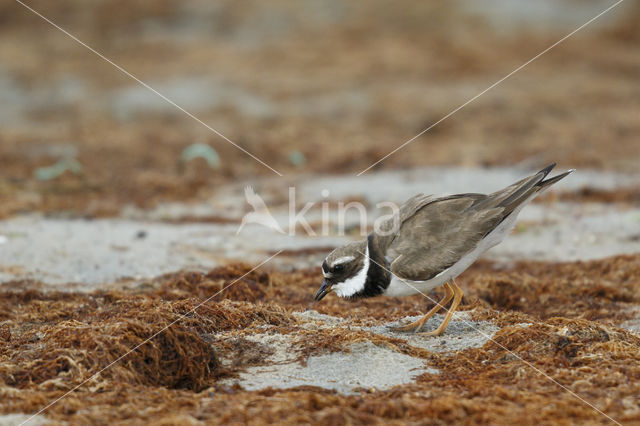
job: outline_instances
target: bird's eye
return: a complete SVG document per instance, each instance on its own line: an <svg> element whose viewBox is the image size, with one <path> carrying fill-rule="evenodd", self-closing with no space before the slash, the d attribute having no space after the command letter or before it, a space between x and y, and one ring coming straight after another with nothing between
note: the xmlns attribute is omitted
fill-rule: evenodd
<svg viewBox="0 0 640 426"><path fill-rule="evenodd" d="M335 265L333 269L335 270L333 271L338 273L343 271L343 265L341 264L337 264L339 265Z"/></svg>

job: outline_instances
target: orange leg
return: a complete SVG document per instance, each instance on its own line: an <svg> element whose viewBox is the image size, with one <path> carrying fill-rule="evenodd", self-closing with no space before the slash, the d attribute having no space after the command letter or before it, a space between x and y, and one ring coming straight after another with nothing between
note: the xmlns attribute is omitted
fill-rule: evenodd
<svg viewBox="0 0 640 426"><path fill-rule="evenodd" d="M437 336L442 335L445 331L450 321L454 311L455 311L461 302L463 296L463 292L454 281L453 286L454 297L453 301L443 321L439 327L435 330L429 332L421 333L420 334L428 336Z"/></svg>
<svg viewBox="0 0 640 426"><path fill-rule="evenodd" d="M429 318L436 314L442 307L443 309L448 302L454 297L455 291L451 287L449 283L445 283L444 286L446 292L444 296L441 301L436 304L432 309L421 318L416 321L404 326L394 327L391 330L399 332L409 331L413 330L414 332L418 332L422 328Z"/></svg>

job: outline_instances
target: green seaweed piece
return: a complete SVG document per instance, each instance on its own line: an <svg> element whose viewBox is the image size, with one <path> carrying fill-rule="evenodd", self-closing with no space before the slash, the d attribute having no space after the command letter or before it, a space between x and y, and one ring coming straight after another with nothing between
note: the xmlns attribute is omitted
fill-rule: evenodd
<svg viewBox="0 0 640 426"><path fill-rule="evenodd" d="M221 163L220 158L218 154L213 148L208 145L200 143L196 143L189 146L183 150L181 154L180 159L183 164L188 162L196 158L202 158L206 161L210 168L216 170L220 168Z"/></svg>
<svg viewBox="0 0 640 426"><path fill-rule="evenodd" d="M53 165L39 168L35 172L36 179L43 181L47 181L55 179L59 177L68 171L76 175L79 175L83 173L83 168L79 161L74 158L63 158Z"/></svg>
<svg viewBox="0 0 640 426"><path fill-rule="evenodd" d="M294 150L289 153L288 158L289 162L293 165L297 167L302 166L306 164L306 158L304 154L300 151L298 150Z"/></svg>

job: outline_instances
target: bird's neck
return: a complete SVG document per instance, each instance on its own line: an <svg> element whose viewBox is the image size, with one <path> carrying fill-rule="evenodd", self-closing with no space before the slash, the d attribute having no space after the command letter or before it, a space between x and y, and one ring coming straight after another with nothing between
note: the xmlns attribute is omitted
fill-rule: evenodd
<svg viewBox="0 0 640 426"><path fill-rule="evenodd" d="M384 292L389 285L391 280L391 274L383 253L376 241L375 234L370 234L367 239L367 248L366 252L369 258L367 263L365 259L365 265L368 265L364 287L356 296L361 297L372 297L380 295Z"/></svg>

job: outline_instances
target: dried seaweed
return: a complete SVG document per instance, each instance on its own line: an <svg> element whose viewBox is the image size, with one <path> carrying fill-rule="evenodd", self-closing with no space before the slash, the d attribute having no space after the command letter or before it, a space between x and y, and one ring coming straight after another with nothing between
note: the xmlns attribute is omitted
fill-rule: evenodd
<svg viewBox="0 0 640 426"><path fill-rule="evenodd" d="M182 273L163 276L136 289L104 291L87 294L14 290L0 294L0 343L0 392L5 396L0 403L0 412L34 412L89 378L89 382L46 411L46 417L80 423L126 421L177 423L201 420L214 423L234 422L329 423L513 423L608 423L606 418L583 404L559 385L575 392L620 422L640 422L640 338L613 325L626 316L620 310L637 302L640 288L639 256L620 256L600 261L557 264L524 261L504 270L484 261L475 265L458 280L467 293L462 309L469 310L473 318L489 320L503 328L484 346L451 353L434 353L407 345L402 338L383 337L357 328L305 327L290 313L312 307L323 313L342 317L350 325L373 325L422 311L428 304L423 298L389 299L349 302L330 297L321 304L311 304L319 273L317 269L292 272L249 272L249 266L240 264L215 269L207 273ZM348 350L353 343L365 340L424 360L440 374L423 374L416 382L384 391L369 391L349 396L309 386L286 390L268 389L251 393L219 381L252 365L263 365L276 348L249 340L251 334L270 332L290 335L300 362L316 354ZM236 284L192 312L202 300L237 280ZM150 340L96 376L92 377L150 336Z"/></svg>

